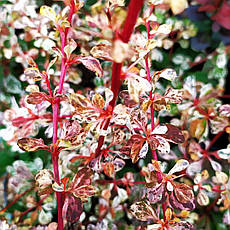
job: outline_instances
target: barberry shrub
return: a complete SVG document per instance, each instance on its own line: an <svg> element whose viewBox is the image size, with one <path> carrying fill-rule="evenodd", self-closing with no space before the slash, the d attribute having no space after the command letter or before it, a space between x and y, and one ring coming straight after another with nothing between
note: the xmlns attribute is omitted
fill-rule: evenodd
<svg viewBox="0 0 230 230"><path fill-rule="evenodd" d="M229 42L221 32L229 33L229 27L224 16L230 9L229 1L207 1L167 0L122 0L90 1L66 0L52 3L48 6L32 0L3 0L0 4L0 19L1 101L1 164L1 212L0 229L106 229L134 229L163 230L222 229L227 230L230 224L230 186L229 174L230 148L228 141L230 130L230 106L225 88L228 71Z"/></svg>

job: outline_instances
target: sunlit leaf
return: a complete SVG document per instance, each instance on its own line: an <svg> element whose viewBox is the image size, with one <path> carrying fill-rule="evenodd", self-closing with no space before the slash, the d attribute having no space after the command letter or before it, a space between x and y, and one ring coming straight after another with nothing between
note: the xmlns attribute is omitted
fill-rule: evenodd
<svg viewBox="0 0 230 230"><path fill-rule="evenodd" d="M220 115L226 117L230 117L230 104L227 104L220 106L218 109L220 113Z"/></svg>
<svg viewBox="0 0 230 230"><path fill-rule="evenodd" d="M181 13L188 7L188 3L187 0L170 0L170 6L173 13L173 14L177 15L175 14L179 14Z"/></svg>
<svg viewBox="0 0 230 230"><path fill-rule="evenodd" d="M221 149L217 151L217 155L222 159L230 159L230 148L225 148L227 149Z"/></svg>
<svg viewBox="0 0 230 230"><path fill-rule="evenodd" d="M219 184L226 184L228 180L228 177L226 173L220 171L216 171L215 174L217 175L212 178L212 179L214 183Z"/></svg>
<svg viewBox="0 0 230 230"><path fill-rule="evenodd" d="M27 78L30 79L35 80L33 81L38 81L42 80L43 77L38 68L34 67L30 67L26 69L25 69L24 73Z"/></svg>
<svg viewBox="0 0 230 230"><path fill-rule="evenodd" d="M106 162L104 165L104 172L108 177L112 177L112 179L115 175L115 168L113 162Z"/></svg>
<svg viewBox="0 0 230 230"><path fill-rule="evenodd" d="M55 22L56 21L56 17L57 17L55 12L51 7L43 5L40 9L40 14L43 16L45 16L49 18L50 20Z"/></svg>
<svg viewBox="0 0 230 230"><path fill-rule="evenodd" d="M52 218L52 214L50 212L46 212L42 209L40 213L39 212L38 220L40 224L45 225L51 222Z"/></svg>
<svg viewBox="0 0 230 230"><path fill-rule="evenodd" d="M105 44L99 44L95 46L91 49L90 53L91 53L93 57L98 58L105 60L112 61L113 59L111 55L112 50L112 46Z"/></svg>
<svg viewBox="0 0 230 230"><path fill-rule="evenodd" d="M63 192L64 191L64 187L63 184L59 185L58 183L54 182L52 185L53 190L56 192Z"/></svg>
<svg viewBox="0 0 230 230"><path fill-rule="evenodd" d="M149 143L145 142L141 149L139 153L139 158L145 158L148 152L148 144Z"/></svg>
<svg viewBox="0 0 230 230"><path fill-rule="evenodd" d="M99 94L97 93L93 96L92 100L92 104L96 107L103 109L105 105L105 103L104 98Z"/></svg>
<svg viewBox="0 0 230 230"><path fill-rule="evenodd" d="M77 43L72 39L70 39L70 40L66 46L64 47L64 51L66 55L67 59L69 59L72 53L77 47Z"/></svg>
<svg viewBox="0 0 230 230"><path fill-rule="evenodd" d="M170 81L174 81L176 79L177 75L175 70L168 68L166 69L165 69L161 71L160 72L159 77L166 79Z"/></svg>
<svg viewBox="0 0 230 230"><path fill-rule="evenodd" d="M174 174L175 172L179 172L185 169L189 166L189 162L187 160L181 159L179 160L178 160L174 166L169 172L168 174Z"/></svg>
<svg viewBox="0 0 230 230"><path fill-rule="evenodd" d="M170 88L165 92L165 93L164 97L167 102L167 103L171 103L178 104L182 102L183 100L183 92L182 90L178 90Z"/></svg>
<svg viewBox="0 0 230 230"><path fill-rule="evenodd" d="M222 168L221 164L214 160L210 159L208 160L210 161L212 168L216 171L221 171L222 169Z"/></svg>
<svg viewBox="0 0 230 230"><path fill-rule="evenodd" d="M157 150L160 155L163 154L161 155L165 155L169 153L170 151L170 145L166 139L162 137L157 135L155 138L157 139L159 143L157 147Z"/></svg>
<svg viewBox="0 0 230 230"><path fill-rule="evenodd" d="M133 54L133 52L129 45L129 44L123 42L119 39L117 40L115 40L113 44L111 52L111 57L112 55L113 61L115 61L117 63L121 63L125 61L126 59L130 58Z"/></svg>

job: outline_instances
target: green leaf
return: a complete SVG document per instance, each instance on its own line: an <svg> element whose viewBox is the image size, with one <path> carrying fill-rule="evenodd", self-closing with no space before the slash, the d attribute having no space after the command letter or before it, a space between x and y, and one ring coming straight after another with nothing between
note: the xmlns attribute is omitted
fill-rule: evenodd
<svg viewBox="0 0 230 230"><path fill-rule="evenodd" d="M5 87L7 92L15 94L21 94L22 90L21 86L21 82L15 77L13 75L9 75L6 79L4 83Z"/></svg>

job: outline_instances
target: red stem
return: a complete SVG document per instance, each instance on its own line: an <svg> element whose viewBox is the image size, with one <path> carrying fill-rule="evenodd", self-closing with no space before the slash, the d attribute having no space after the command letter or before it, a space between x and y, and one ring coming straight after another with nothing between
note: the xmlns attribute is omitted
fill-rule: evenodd
<svg viewBox="0 0 230 230"><path fill-rule="evenodd" d="M136 23L137 18L142 7L144 3L144 0L131 0L130 5L129 3L128 13L125 22L124 26L120 35L120 38L126 43L128 42L132 33L134 27ZM113 62L112 71L111 89L114 95L113 100L108 104L112 107L112 111L114 109L119 90L122 83L121 75L122 63L119 63ZM100 136L98 140L98 144L97 148L95 152L95 158L99 157L101 153L101 149L104 142L104 136ZM107 130L108 127L110 122L110 118L108 118L105 122L105 124L103 128L103 130Z"/></svg>
<svg viewBox="0 0 230 230"><path fill-rule="evenodd" d="M28 213L34 209L36 209L40 207L43 202L50 194L47 194L47 195L40 199L38 203L37 201L37 205L27 209L27 210L21 213L20 217L18 222L21 222L23 217L24 216Z"/></svg>
<svg viewBox="0 0 230 230"><path fill-rule="evenodd" d="M63 56L61 62L61 72L58 91L57 92L58 94L62 94L64 81L65 79L67 69L66 60L66 56L64 50L65 45L66 47L66 42L69 28L66 28L64 32L60 30L61 42L61 51ZM57 136L59 117L59 111L60 99L57 99L54 105L53 106L53 144L55 145L57 141ZM58 192L56 192L58 211L58 228L59 230L63 230L63 223L62 212L63 200L62 193ZM58 164L58 155L57 148L54 148L54 150L52 153L52 160L54 171L54 179L59 185L60 183L59 173ZM71 0L70 12L69 15L68 20L71 25L72 17L74 12L75 6L74 0Z"/></svg>
<svg viewBox="0 0 230 230"><path fill-rule="evenodd" d="M145 58L145 62L147 75L147 79L151 84L151 78L149 64L148 60L149 58L149 54L148 52ZM151 130L152 132L155 128L154 113L154 108L152 103L150 107L151 119ZM162 204L163 214L164 221L166 221L166 217L165 214L167 207L166 202L165 202ZM155 149L152 153L153 160L158 160L158 157ZM150 24L148 23L146 23L147 35L149 39L150 35L149 33L150 31L150 27L149 29ZM157 174L157 178L159 184L162 180L162 176L158 171ZM150 100L154 100L154 97L151 90L149 93L149 98ZM153 10L153 7L150 12L150 16Z"/></svg>
<svg viewBox="0 0 230 230"><path fill-rule="evenodd" d="M9 203L6 207L1 210L0 209L0 214L4 213L4 212L14 204L23 196L34 189L34 187L32 187L26 190L26 191L18 195L15 196L17 196L16 199Z"/></svg>
<svg viewBox="0 0 230 230"><path fill-rule="evenodd" d="M215 142L219 139L222 134L224 134L225 130L224 130L222 131L221 131L218 133L217 134L212 140L209 145L206 149L206 151L210 151L209 150Z"/></svg>

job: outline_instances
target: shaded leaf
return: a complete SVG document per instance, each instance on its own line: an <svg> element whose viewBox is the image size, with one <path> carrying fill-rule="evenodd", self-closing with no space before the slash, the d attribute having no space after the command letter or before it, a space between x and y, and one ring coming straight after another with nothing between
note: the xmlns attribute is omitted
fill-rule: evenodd
<svg viewBox="0 0 230 230"><path fill-rule="evenodd" d="M162 199L165 199L164 195L165 193L165 189L163 184L158 184L152 188L149 188L147 191L147 196L148 200L152 203L156 203L162 201Z"/></svg>
<svg viewBox="0 0 230 230"><path fill-rule="evenodd" d="M197 201L200 206L207 206L209 203L209 198L206 193L202 190L200 191L199 192L197 196Z"/></svg>
<svg viewBox="0 0 230 230"><path fill-rule="evenodd" d="M184 143L185 139L183 134L179 128L173 125L169 124L165 124L167 128L167 132L164 134L162 136L167 139L167 140L177 144Z"/></svg>
<svg viewBox="0 0 230 230"><path fill-rule="evenodd" d="M194 200L190 200L190 202L184 203L181 202L175 198L173 193L172 191L169 197L169 201L172 207L176 209L185 210L189 211L194 209L195 207L195 205Z"/></svg>
<svg viewBox="0 0 230 230"><path fill-rule="evenodd" d="M230 15L230 6L228 2L226 1L224 1L221 7L216 14L211 16L212 19L216 21L222 26L227 29L230 29L230 23L229 25Z"/></svg>
<svg viewBox="0 0 230 230"><path fill-rule="evenodd" d="M120 151L125 154L129 156L134 164L135 163L139 160L139 154L145 141L145 137L144 139L141 135L132 135L132 137L127 141L126 145L122 147Z"/></svg>

